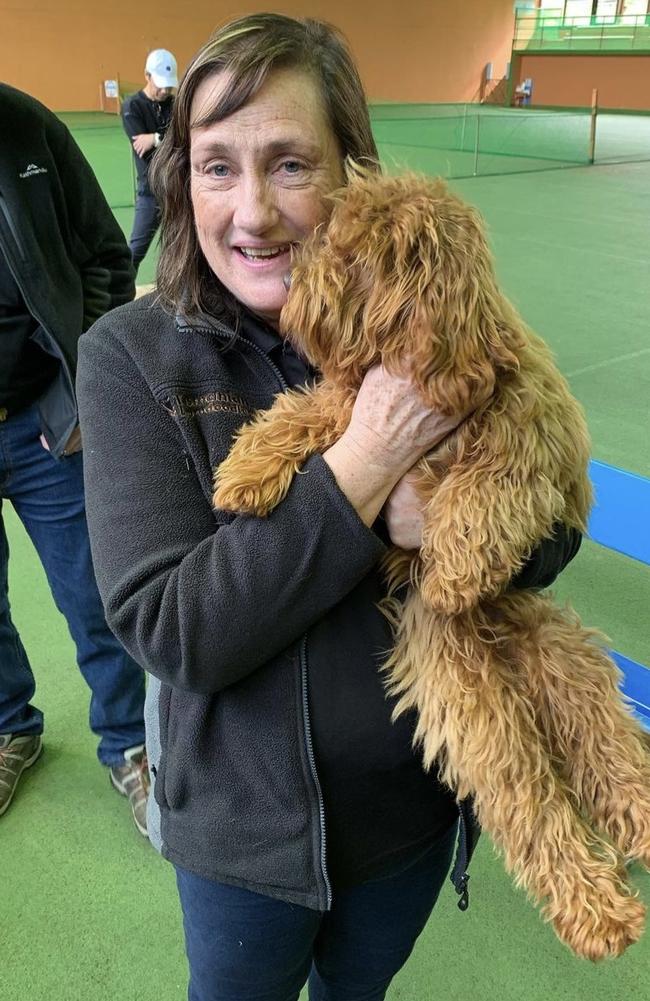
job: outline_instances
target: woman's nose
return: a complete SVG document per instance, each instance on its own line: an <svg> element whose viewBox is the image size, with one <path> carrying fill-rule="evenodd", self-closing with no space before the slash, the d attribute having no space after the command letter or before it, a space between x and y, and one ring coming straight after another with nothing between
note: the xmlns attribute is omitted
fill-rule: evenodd
<svg viewBox="0 0 650 1001"><path fill-rule="evenodd" d="M272 228L278 222L279 214L275 201L273 191L263 178L254 177L245 180L239 191L233 220L236 227L249 233L261 234Z"/></svg>

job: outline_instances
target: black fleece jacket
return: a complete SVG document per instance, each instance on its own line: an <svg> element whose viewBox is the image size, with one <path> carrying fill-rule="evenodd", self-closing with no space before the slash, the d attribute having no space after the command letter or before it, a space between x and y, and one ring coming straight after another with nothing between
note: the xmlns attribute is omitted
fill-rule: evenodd
<svg viewBox="0 0 650 1001"><path fill-rule="evenodd" d="M41 348L61 360L59 373L39 402L44 434L54 455L58 457L77 422L74 388L78 340L82 332L109 310L134 298L134 275L129 248L92 171L65 125L38 101L8 85L0 84L0 247L29 310L39 325L33 336Z"/></svg>
<svg viewBox="0 0 650 1001"><path fill-rule="evenodd" d="M357 516L320 456L313 456L294 480L287 498L266 518L235 516L211 508L212 470L227 456L236 429L259 408L268 408L286 385L282 373L254 339L210 320L191 325L171 317L149 296L105 316L80 340L78 392L84 442L87 512L97 578L110 626L134 657L161 682L158 709L161 751L155 784L165 856L175 863L205 876L317 909L331 906L331 885L326 851L327 781L336 782L336 759L364 764L359 783L409 770L415 758L411 744L413 720L402 716L394 725L379 668L392 637L376 603L383 589L378 564L386 545ZM327 691L339 694L337 712L347 715L332 748L315 748L313 721L328 709L319 703ZM448 827L455 810L452 797L432 777L432 824ZM551 551L556 574L577 542L566 539ZM396 854L413 839L405 816L401 844L375 845L376 850ZM551 560L541 559L538 566L549 574Z"/></svg>

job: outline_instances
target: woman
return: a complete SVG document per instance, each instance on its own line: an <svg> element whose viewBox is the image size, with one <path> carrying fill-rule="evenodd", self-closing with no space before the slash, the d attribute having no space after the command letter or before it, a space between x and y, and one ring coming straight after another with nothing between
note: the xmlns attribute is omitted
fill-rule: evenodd
<svg viewBox="0 0 650 1001"><path fill-rule="evenodd" d="M150 674L148 740L155 792L150 829L159 830L162 853L174 864L184 916L192 1001L290 1001L308 979L311 999L381 999L427 920L449 868L459 813L453 798L422 766L411 745L413 720L403 717L393 724L379 669L391 639L388 625L376 607L383 591L379 563L389 541L379 516L383 509L391 540L411 548L420 544L420 514L407 471L465 417L446 418L425 410L411 384L376 367L364 379L349 427L332 449L307 461L285 501L266 519L231 516L211 508L212 471L228 452L234 431L257 409L271 406L275 394L314 376L276 332L293 248L327 216L327 195L342 182L345 156L375 164L376 153L359 76L338 33L323 24L270 15L253 15L226 26L199 52L181 83L169 132L156 158L154 184L164 211L158 294L111 313L82 340L79 385L86 453L87 503L99 583L113 630ZM562 534L536 551L518 583L527 586L547 584L579 544Z"/></svg>

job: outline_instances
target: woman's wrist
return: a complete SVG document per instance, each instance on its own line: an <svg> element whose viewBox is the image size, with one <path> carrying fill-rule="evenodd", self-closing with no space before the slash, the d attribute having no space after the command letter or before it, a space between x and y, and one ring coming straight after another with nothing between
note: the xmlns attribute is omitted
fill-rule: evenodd
<svg viewBox="0 0 650 1001"><path fill-rule="evenodd" d="M366 525L371 526L377 518L393 488L402 475L402 471L387 465L372 449L368 450L360 443L346 432L340 439L323 454L323 459L330 468L340 488Z"/></svg>

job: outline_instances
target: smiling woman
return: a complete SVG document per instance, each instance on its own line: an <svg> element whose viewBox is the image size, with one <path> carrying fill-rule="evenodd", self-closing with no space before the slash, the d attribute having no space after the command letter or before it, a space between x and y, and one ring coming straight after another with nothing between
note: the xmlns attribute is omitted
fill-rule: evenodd
<svg viewBox="0 0 650 1001"><path fill-rule="evenodd" d="M154 160L153 181L163 212L158 291L102 319L81 341L78 385L84 437L87 509L98 581L111 627L151 675L147 691L147 745L154 781L149 814L150 839L176 867L190 967L190 1001L295 1001L308 978L312 1001L382 997L425 924L449 868L459 812L454 795L426 771L413 745L414 719L404 714L392 722L394 703L385 693L380 668L392 643L391 627L377 607L387 588L379 565L394 534L407 549L421 545L422 506L407 471L463 419L463 413L442 416L426 407L411 380L376 366L365 374L348 426L331 448L306 460L283 502L268 517L236 516L212 507L213 477L243 423L285 391L318 377L277 331L294 249L328 217L330 192L343 183L346 157L378 169L363 89L350 54L336 30L319 22L260 13L225 26L198 53L181 81L169 130ZM533 553L526 584L548 583L566 559L562 538L547 559Z"/></svg>

